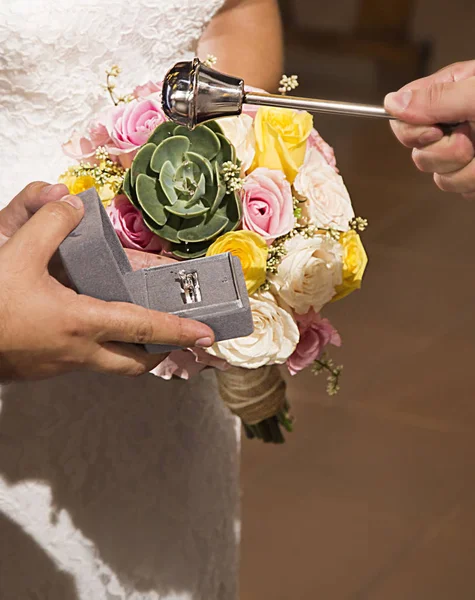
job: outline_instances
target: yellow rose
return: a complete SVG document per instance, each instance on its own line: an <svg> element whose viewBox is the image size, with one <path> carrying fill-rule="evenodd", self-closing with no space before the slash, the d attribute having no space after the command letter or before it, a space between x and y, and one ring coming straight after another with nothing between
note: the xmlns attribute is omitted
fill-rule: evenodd
<svg viewBox="0 0 475 600"><path fill-rule="evenodd" d="M266 265L268 253L268 248L266 242L259 234L249 231L236 231L227 233L218 238L208 249L207 256L230 252L240 259L248 292L251 296L266 280Z"/></svg>
<svg viewBox="0 0 475 600"><path fill-rule="evenodd" d="M343 281L341 285L337 286L335 295L332 300L334 301L343 298L355 290L360 289L363 276L368 260L367 256L359 235L353 229L342 234L340 238L340 243L342 244L344 253L343 264Z"/></svg>
<svg viewBox="0 0 475 600"><path fill-rule="evenodd" d="M95 187L99 195L104 206L107 207L115 196L116 195L110 186L108 185L99 186L93 176L87 175L77 176L69 171L60 176L57 182L65 184L68 188L70 194L76 195L89 189Z"/></svg>
<svg viewBox="0 0 475 600"><path fill-rule="evenodd" d="M98 193L102 203L105 207L109 206L114 198L116 197L118 192L116 192L112 186L108 184L104 184L104 185L97 188Z"/></svg>
<svg viewBox="0 0 475 600"><path fill-rule="evenodd" d="M304 161L306 149L306 143L313 126L312 116L306 112L298 112L291 109L261 107L258 111L254 123L254 127L256 139L256 152L252 168L264 167L274 170L283 170L291 185Z"/></svg>
<svg viewBox="0 0 475 600"><path fill-rule="evenodd" d="M68 188L70 194L76 195L92 187L96 187L96 180L92 177L87 175L81 176L76 176L70 173L67 173L59 178L59 183L64 183Z"/></svg>

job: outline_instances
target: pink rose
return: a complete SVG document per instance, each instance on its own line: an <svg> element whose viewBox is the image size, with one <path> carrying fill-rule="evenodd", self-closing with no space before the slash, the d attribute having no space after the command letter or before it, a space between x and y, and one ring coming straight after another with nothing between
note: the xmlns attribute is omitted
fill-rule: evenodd
<svg viewBox="0 0 475 600"><path fill-rule="evenodd" d="M295 220L291 187L283 172L264 168L257 168L245 179L242 196L243 208L243 229L251 230L259 234L270 244L278 237L287 234L294 228Z"/></svg>
<svg viewBox="0 0 475 600"><path fill-rule="evenodd" d="M158 92L162 92L162 83L156 83L149 80L146 84L137 86L134 90L132 94L135 98L144 98Z"/></svg>
<svg viewBox="0 0 475 600"><path fill-rule="evenodd" d="M294 352L287 361L287 366L291 375L294 375L310 365L321 356L325 348L329 343L338 347L342 344L340 336L327 319L323 318L312 309L305 315L296 315L296 319L300 334L300 339Z"/></svg>
<svg viewBox="0 0 475 600"><path fill-rule="evenodd" d="M192 349L178 350L171 352L165 360L164 360L154 369L153 374L164 379L169 380L174 375L183 379L187 380L194 376L207 367L212 367L221 370L226 370L229 366L227 362L222 359L212 356L202 349L194 348Z"/></svg>
<svg viewBox="0 0 475 600"><path fill-rule="evenodd" d="M320 135L315 129L312 129L307 142L307 149L310 150L313 148L317 149L325 159L329 165L335 169L338 172L336 165L336 160L335 155L333 149Z"/></svg>
<svg viewBox="0 0 475 600"><path fill-rule="evenodd" d="M104 115L102 119L94 121L89 125L88 132L90 138L93 145L97 148L97 147L110 145L112 142L108 131L104 123L106 116Z"/></svg>
<svg viewBox="0 0 475 600"><path fill-rule="evenodd" d="M156 127L166 120L158 97L151 96L145 99L138 99L128 103L118 105L112 112L107 121L106 126L114 147L108 147L109 153L119 155L120 162L126 168L130 167L132 161L138 149L147 142L147 140Z"/></svg>
<svg viewBox="0 0 475 600"><path fill-rule="evenodd" d="M129 201L125 196L121 195L115 198L107 209L109 217L118 236L123 246L127 248L144 251L158 253L168 249L167 242L151 232L146 226L140 213Z"/></svg>
<svg viewBox="0 0 475 600"><path fill-rule="evenodd" d="M81 135L78 131L73 131L70 139L64 144L61 146L65 155L78 161L88 159L94 155L96 149L91 140L86 137Z"/></svg>
<svg viewBox="0 0 475 600"><path fill-rule="evenodd" d="M107 129L101 120L97 120L91 122L87 130L87 134L83 136L76 131L74 131L70 139L62 147L64 153L68 156L80 162L86 160L91 163L97 162L94 155L97 149L101 146L106 147L112 143Z"/></svg>

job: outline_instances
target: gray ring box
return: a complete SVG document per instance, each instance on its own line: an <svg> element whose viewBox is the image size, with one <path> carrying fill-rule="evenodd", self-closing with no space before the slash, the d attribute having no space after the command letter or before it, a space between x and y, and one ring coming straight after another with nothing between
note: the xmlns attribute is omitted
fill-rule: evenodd
<svg viewBox="0 0 475 600"><path fill-rule="evenodd" d="M59 252L66 271L77 292L106 301L130 302L151 309L197 320L206 324L214 331L216 342L250 335L254 330L249 300L241 265L239 259L228 253L133 271L123 248L96 191L93 187L79 195L85 207L85 215L78 227L60 245ZM180 276L183 271L187 274L196 273L202 300L186 304ZM146 350L151 353L171 352L177 347L158 345L145 345Z"/></svg>

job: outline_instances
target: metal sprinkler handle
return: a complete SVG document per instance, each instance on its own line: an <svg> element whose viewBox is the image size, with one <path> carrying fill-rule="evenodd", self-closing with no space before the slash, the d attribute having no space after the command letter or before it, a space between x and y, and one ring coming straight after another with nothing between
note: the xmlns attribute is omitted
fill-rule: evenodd
<svg viewBox="0 0 475 600"><path fill-rule="evenodd" d="M240 115L244 104L259 106L281 107L315 112L389 119L393 118L382 106L316 99L303 98L244 91L244 80L223 74L203 64L197 58L192 61L177 63L166 75L163 86L162 99L164 112L173 121L192 129L201 123L222 117Z"/></svg>
<svg viewBox="0 0 475 600"><path fill-rule="evenodd" d="M192 129L199 124L207 121L241 114L244 105L267 106L305 110L311 112L397 120L381 106L329 100L303 98L244 91L244 80L221 73L205 65L196 58L192 61L177 63L167 74L164 80L162 94L162 103L165 114L173 121ZM446 136L450 134L460 123L446 124L438 124Z"/></svg>

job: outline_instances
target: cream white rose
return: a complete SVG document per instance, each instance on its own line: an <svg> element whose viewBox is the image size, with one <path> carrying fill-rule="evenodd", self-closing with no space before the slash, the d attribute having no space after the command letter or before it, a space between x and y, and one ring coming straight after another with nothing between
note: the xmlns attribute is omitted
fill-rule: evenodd
<svg viewBox="0 0 475 600"><path fill-rule="evenodd" d="M319 234L308 239L298 235L290 239L286 244L287 253L283 258L276 273L271 279L274 292L298 314L305 314L312 308L318 313L331 299L335 294L335 288L342 283L343 257L343 250L340 244L325 234Z"/></svg>
<svg viewBox="0 0 475 600"><path fill-rule="evenodd" d="M302 216L306 218L309 223L321 228L331 228L343 231L349 231L349 223L355 216L349 195L342 178L327 162L320 152L313 147L307 153L305 161L294 182L294 188L298 196L307 200L301 204L302 210Z"/></svg>
<svg viewBox="0 0 475 600"><path fill-rule="evenodd" d="M254 326L254 331L250 336L215 343L207 352L226 361L233 366L251 369L273 364L283 364L294 351L299 339L299 330L291 313L284 308L279 306L271 293L263 292L250 297L250 302Z"/></svg>
<svg viewBox="0 0 475 600"><path fill-rule="evenodd" d="M242 164L242 172L245 173L250 167L254 159L256 142L253 125L253 120L251 116L244 114L234 117L227 117L218 121L223 130L224 134L227 138L235 147L237 156Z"/></svg>

